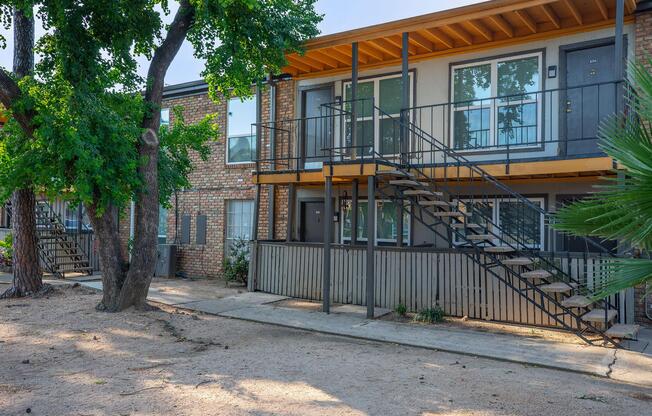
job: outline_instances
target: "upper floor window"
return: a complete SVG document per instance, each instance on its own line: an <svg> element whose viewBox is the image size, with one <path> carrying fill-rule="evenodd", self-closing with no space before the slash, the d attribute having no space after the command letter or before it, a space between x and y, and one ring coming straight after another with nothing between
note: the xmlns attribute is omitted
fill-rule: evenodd
<svg viewBox="0 0 652 416"><path fill-rule="evenodd" d="M399 119L401 114L403 81L401 75L392 75L361 81L358 84L356 100L360 100L356 108L356 124L357 146L364 146L357 154L370 155L375 148L381 155L393 155L399 153L400 124ZM346 146L351 146L351 118L347 116L346 127ZM352 100L351 83L349 82L344 84L344 96L346 101ZM408 90L411 96L412 74L409 74L408 83ZM350 102L346 107L350 108Z"/></svg>
<svg viewBox="0 0 652 416"><path fill-rule="evenodd" d="M169 108L165 108L161 110L160 119L160 126L169 126L170 124L170 110Z"/></svg>
<svg viewBox="0 0 652 416"><path fill-rule="evenodd" d="M452 129L453 145L455 149L471 149L500 148L510 146L529 146L537 144L540 136L541 118L541 107L542 53L530 54L452 66Z"/></svg>
<svg viewBox="0 0 652 416"><path fill-rule="evenodd" d="M256 155L256 136L255 131L251 126L256 122L257 104L255 96L247 99L235 98L230 99L228 103L227 138L227 164L249 163L255 161Z"/></svg>

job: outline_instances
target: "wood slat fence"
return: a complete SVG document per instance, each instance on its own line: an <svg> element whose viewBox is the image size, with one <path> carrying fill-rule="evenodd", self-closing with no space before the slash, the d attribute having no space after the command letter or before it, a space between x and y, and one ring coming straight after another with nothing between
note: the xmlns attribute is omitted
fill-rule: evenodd
<svg viewBox="0 0 652 416"><path fill-rule="evenodd" d="M402 303L410 311L415 312L436 305L443 307L445 315L540 326L555 326L556 322L504 283L487 272L459 249L453 249L377 247L375 251L375 302L377 307L392 309ZM257 260L254 281L250 289L281 295L312 300L322 300L323 244L272 242L258 241L253 251ZM366 271L366 251L365 246L333 245L331 251L331 303L365 305ZM606 258L582 253L554 253L554 259L557 266L590 288L596 280L595 272ZM621 318L626 321L625 295L616 295L610 301L621 309ZM544 300L547 309L557 312L550 301Z"/></svg>

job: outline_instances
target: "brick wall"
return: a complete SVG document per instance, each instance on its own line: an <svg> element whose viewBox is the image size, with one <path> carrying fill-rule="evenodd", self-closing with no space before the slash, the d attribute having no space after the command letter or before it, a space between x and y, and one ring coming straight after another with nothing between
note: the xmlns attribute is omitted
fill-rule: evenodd
<svg viewBox="0 0 652 416"><path fill-rule="evenodd" d="M181 107L186 123L196 123L208 114L216 114L219 131L215 141L210 144L211 153L207 161L203 161L196 155L192 155L194 169L189 178L192 186L188 189L180 191L171 199L172 208L168 210L168 227L167 238L168 242L178 244L178 259L177 270L189 277L220 277L222 273L222 265L225 253L227 204L229 200L254 200L256 191L251 174L255 164L227 165L225 136L227 116L227 102L212 102L206 93L194 95L164 99L162 108L170 108L170 122L175 123L172 107ZM287 80L278 82L276 98L277 119L292 118L294 114L294 81ZM276 205L275 222L275 238L285 238L287 210L287 188L276 186L273 197ZM268 220L267 206L270 196L268 186L262 186L261 191L259 225L258 230L260 238L267 238ZM206 244L196 245L197 215L207 215ZM126 251L129 235L130 215L129 210L120 218L120 230L123 247ZM190 215L190 244L181 244L181 220L184 215ZM269 91L266 87L262 94L262 117L264 122L268 121L270 108ZM261 151L264 155L269 152L269 143L261 143Z"/></svg>
<svg viewBox="0 0 652 416"><path fill-rule="evenodd" d="M637 13L636 18L635 40L636 48L635 52L637 61L641 62L645 62L652 57L652 11ZM652 321L646 317L644 300L645 298L645 285L635 288L635 318L638 323L652 325Z"/></svg>

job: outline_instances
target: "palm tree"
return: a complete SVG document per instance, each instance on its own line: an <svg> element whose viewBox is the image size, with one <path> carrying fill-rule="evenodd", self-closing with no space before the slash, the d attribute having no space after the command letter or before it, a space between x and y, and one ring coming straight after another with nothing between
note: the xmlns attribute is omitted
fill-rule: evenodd
<svg viewBox="0 0 652 416"><path fill-rule="evenodd" d="M634 253L650 253L652 246L652 74L648 71L652 64L652 60L648 60L646 65L635 63L630 66L630 79L634 80L625 87L631 92L627 98L629 114L619 114L608 119L600 128L600 144L603 150L617 162L624 175L619 178L605 178L604 183L596 187L596 192L587 198L564 207L556 213L555 228L579 236L592 236L610 240L616 240L623 246L631 247ZM617 258L609 261L601 271L602 282L594 298L603 298L627 288L648 282L652 283L652 260L635 255L627 258Z"/></svg>

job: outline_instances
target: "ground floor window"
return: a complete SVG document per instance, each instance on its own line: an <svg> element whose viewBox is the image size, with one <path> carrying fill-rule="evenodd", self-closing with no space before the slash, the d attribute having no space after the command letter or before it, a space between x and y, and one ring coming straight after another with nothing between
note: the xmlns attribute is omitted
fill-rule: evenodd
<svg viewBox="0 0 652 416"><path fill-rule="evenodd" d="M375 226L376 234L375 238L378 243L397 243L398 221L398 217L397 206L395 202L387 200L376 201L376 222ZM350 241L351 237L352 223L352 201L347 199L343 201L342 212L342 218L341 237L342 241ZM368 202L364 200L358 202L357 225L357 240L362 241L367 241L367 224ZM406 212L403 213L403 242L407 244L409 240L410 231L409 214Z"/></svg>
<svg viewBox="0 0 652 416"><path fill-rule="evenodd" d="M168 218L168 209L163 206L159 206L159 214L158 237L158 244L167 244Z"/></svg>
<svg viewBox="0 0 652 416"><path fill-rule="evenodd" d="M469 222L482 225L489 233L499 236L506 243L523 242L527 247L544 249L544 216L542 212L516 199L504 198L490 198L486 199L462 199L461 211L473 213ZM543 210L544 198L529 198L529 201ZM464 244L460 237L454 234L453 243L460 246Z"/></svg>
<svg viewBox="0 0 652 416"><path fill-rule="evenodd" d="M229 200L226 204L226 252L228 253L234 242L238 240L250 240L252 236L253 226L253 212L254 200Z"/></svg>

